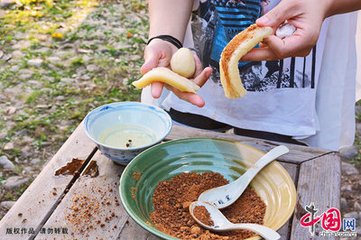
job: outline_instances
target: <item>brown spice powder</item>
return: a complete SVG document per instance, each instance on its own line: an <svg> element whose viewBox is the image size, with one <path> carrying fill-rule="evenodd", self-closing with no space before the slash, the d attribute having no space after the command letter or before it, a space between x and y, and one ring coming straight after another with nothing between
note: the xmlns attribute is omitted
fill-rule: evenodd
<svg viewBox="0 0 361 240"><path fill-rule="evenodd" d="M204 224L209 226L213 226L214 224L214 223L206 207L202 206L196 206L194 209L193 213L196 218L201 222Z"/></svg>
<svg viewBox="0 0 361 240"><path fill-rule="evenodd" d="M130 192L131 190L131 197L135 200L136 199L137 189L136 187L131 187Z"/></svg>
<svg viewBox="0 0 361 240"><path fill-rule="evenodd" d="M141 177L141 173L137 171L135 171L132 173L132 177L135 181L139 181Z"/></svg>
<svg viewBox="0 0 361 240"><path fill-rule="evenodd" d="M213 233L199 226L192 217L189 212L188 206L191 202L196 201L199 195L204 191L209 189L227 184L229 182L219 173L208 172L203 174L193 173L182 173L169 180L160 182L155 190L153 197L154 211L150 216L153 223L159 230L177 238L188 240L186 239L213 240L217 239L226 240L239 240L248 238L255 235L252 231L240 230L221 233ZM228 208L222 210L223 214L232 222L237 223L252 223L263 224L263 219L265 214L266 208L265 204L252 188L247 188L240 198Z"/></svg>
<svg viewBox="0 0 361 240"><path fill-rule="evenodd" d="M72 199L72 204L67 215L65 217L68 222L72 225L74 231L80 233L84 233L88 232L93 227L92 223L93 225L94 218L99 210L99 202L94 198L89 197L85 195L75 195Z"/></svg>

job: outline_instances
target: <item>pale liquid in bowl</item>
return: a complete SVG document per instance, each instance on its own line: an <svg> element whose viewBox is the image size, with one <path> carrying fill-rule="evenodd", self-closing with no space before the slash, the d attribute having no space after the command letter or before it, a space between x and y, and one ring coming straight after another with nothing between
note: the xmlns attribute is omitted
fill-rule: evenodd
<svg viewBox="0 0 361 240"><path fill-rule="evenodd" d="M121 124L123 125L117 125L110 128L105 129L99 136L98 141L104 144L112 147L121 148L131 148L144 146L156 142L156 137L155 133L151 130L145 127L138 125L127 125Z"/></svg>

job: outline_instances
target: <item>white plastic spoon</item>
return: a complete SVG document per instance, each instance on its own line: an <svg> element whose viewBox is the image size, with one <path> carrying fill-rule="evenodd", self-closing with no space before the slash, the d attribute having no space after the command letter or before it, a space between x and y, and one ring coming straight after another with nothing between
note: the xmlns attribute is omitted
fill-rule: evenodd
<svg viewBox="0 0 361 240"><path fill-rule="evenodd" d="M192 216L196 221L198 223L203 227L212 231L218 232L234 230L238 230L242 229L251 231L256 233L262 237L266 240L276 240L280 239L280 235L275 231L265 226L259 224L247 223L240 223L236 224L232 223L214 206L208 203L204 202L197 201L191 203L189 207L189 211ZM202 206L206 208L209 214L211 219L213 222L212 226L207 225L199 220L194 213L194 209L198 206Z"/></svg>
<svg viewBox="0 0 361 240"><path fill-rule="evenodd" d="M272 149L262 157L249 169L241 176L236 180L226 185L225 185L207 190L198 197L198 201L207 202L212 204L219 209L224 208L234 203L241 195L253 179L258 173L262 169L271 162L280 156L290 151L286 146L281 145Z"/></svg>

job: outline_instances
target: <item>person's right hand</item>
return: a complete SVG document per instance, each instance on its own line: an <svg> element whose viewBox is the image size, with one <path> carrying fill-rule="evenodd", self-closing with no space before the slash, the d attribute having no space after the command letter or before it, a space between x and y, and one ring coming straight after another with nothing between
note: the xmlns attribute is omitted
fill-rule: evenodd
<svg viewBox="0 0 361 240"><path fill-rule="evenodd" d="M170 61L172 56L178 49L172 44L166 41L159 39L154 39L146 47L144 53L144 59L145 61L141 68L141 73L144 74L154 68L159 67L170 67ZM196 70L193 81L201 87L207 81L213 71L210 67L202 68L202 65L198 57L194 54L196 66ZM171 91L177 96L181 99L191 103L199 107L203 107L205 104L204 100L197 94L191 93L182 92L168 85L164 86ZM160 82L156 82L151 84L151 90L153 98L159 98L161 95L164 85L164 84Z"/></svg>
<svg viewBox="0 0 361 240"><path fill-rule="evenodd" d="M329 5L329 1L320 1L316 3L314 0L282 0L270 11L256 21L256 25L264 27L271 27L275 30L287 20L288 23L296 27L296 31L291 35L282 39L274 35L272 35L264 39L262 47L253 49L242 58L242 61L250 61L277 60L289 57L306 57L310 53L317 42L321 29L322 23L327 16Z"/></svg>

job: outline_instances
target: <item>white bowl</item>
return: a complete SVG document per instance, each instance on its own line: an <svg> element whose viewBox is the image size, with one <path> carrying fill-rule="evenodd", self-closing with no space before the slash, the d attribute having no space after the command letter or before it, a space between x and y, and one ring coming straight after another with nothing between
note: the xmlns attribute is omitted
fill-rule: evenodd
<svg viewBox="0 0 361 240"><path fill-rule="evenodd" d="M126 165L138 154L144 150L160 142L167 136L171 129L172 125L172 121L169 115L163 110L155 106L145 104L137 102L116 102L98 107L87 114L84 121L85 131L89 138L95 142L102 153L110 159L119 164Z"/></svg>

